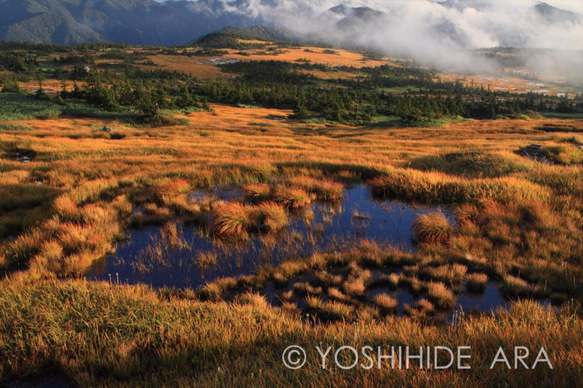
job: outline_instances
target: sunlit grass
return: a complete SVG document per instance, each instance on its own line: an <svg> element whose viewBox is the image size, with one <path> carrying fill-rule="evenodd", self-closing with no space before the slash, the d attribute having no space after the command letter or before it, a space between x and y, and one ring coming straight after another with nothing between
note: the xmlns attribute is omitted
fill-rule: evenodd
<svg viewBox="0 0 583 388"><path fill-rule="evenodd" d="M432 301L438 306L442 308L451 308L456 304L456 299L453 293L444 283L440 282L429 282L427 286L428 289L427 294L427 298Z"/></svg>
<svg viewBox="0 0 583 388"><path fill-rule="evenodd" d="M486 274L478 273L474 273L466 276L467 286L468 290L475 292L482 292L485 290L487 283L489 279Z"/></svg>
<svg viewBox="0 0 583 388"><path fill-rule="evenodd" d="M443 213L439 212L440 213L424 214L418 216L413 225L416 241L420 244L439 244L444 245L448 243L453 233L453 228L450 224L447 218Z"/></svg>
<svg viewBox="0 0 583 388"><path fill-rule="evenodd" d="M411 384L462 385L504 382L510 385L568 385L581 379L581 317L574 312L582 294L583 172L571 153L573 144L535 130L543 122L507 120L453 123L439 128L357 128L288 122L262 128L248 124L270 115L291 115L291 111L214 106L215 112L198 112L183 117L190 124L149 129L129 127L119 122L107 122L126 136L118 141L95 135L95 129L105 125L102 119L63 118L4 123L18 126L0 133L0 206L5 227L16 239L0 242L0 266L20 271L2 282L0 331L4 360L0 367L2 377L41 374L47 365L59 367L78 385L174 385L179 374L184 385L304 385L343 385L347 379L363 386L379 383L398 386ZM204 227L210 221L213 235L240 238L252 233L276 234L288 225L290 214L317 199L334 200L342 197L340 182L356 182L368 180L375 196L447 207L458 219L429 221L425 227L427 243L419 252L405 254L371 241L356 244L347 252L333 252L259 268L256 277L220 279L196 291L156 292L141 286L117 286L73 280L52 281L52 277L77 278L95 261L111 251L130 225L167 224L166 237L153 244L140 262L146 270L157 260L164 263L164 248L184 243L172 225L180 217L191 217ZM476 370L467 375L413 371L375 371L373 376L356 369L339 375L308 366L301 379L272 360L281 360L281 351L291 343L371 344L382 341L415 345L473 345ZM529 302L519 301L498 315L465 316L458 325L446 328L426 323L453 305L465 274L467 290L482 289L489 279L503 282L503 292L513 300L519 297L549 298L564 305L558 313ZM539 369L526 373L486 369L499 345L516 343L552 348L557 373ZM403 288L418 298L412 306L405 306L406 317L392 317L368 296L372 287ZM531 142L545 145L571 165L544 166L513 153ZM193 201L191 191L217 187L243 188L246 203L207 197ZM282 307L272 307L258 294L268 281L281 288L304 283L283 298ZM13 159L11 153L14 148L36 151L37 157L28 164ZM203 256L194 252L191 260L202 267L222 264L211 252ZM339 322L331 325L302 325L300 317L308 303L310 319ZM385 271L385 276L372 277L374 270ZM15 219L25 227L11 229ZM353 209L340 209L353 217Z"/></svg>

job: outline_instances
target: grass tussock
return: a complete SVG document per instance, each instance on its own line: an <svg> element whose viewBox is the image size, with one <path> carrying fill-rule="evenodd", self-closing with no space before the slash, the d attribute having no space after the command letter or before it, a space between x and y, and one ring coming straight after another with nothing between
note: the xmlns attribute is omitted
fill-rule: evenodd
<svg viewBox="0 0 583 388"><path fill-rule="evenodd" d="M280 204L289 209L302 208L311 203L311 199L307 192L303 189L286 187L280 186L275 189L273 193L273 197L274 201Z"/></svg>
<svg viewBox="0 0 583 388"><path fill-rule="evenodd" d="M519 296L525 296L532 295L536 288L525 280L519 277L513 276L509 274L504 277L504 291L507 295L516 297Z"/></svg>
<svg viewBox="0 0 583 388"><path fill-rule="evenodd" d="M401 275L397 273L391 273L389 274L384 274L380 275L377 279L375 279L373 283L373 287L381 287L385 286L393 290L394 290L398 287L400 280Z"/></svg>
<svg viewBox="0 0 583 388"><path fill-rule="evenodd" d="M377 306L386 311L392 311L396 310L398 303L396 299L387 294L378 294L373 297L373 301Z"/></svg>
<svg viewBox="0 0 583 388"><path fill-rule="evenodd" d="M322 287L316 287L312 286L309 282L296 282L298 283L294 283L293 287L294 291L295 292L301 295L309 294L310 295L321 295L323 290Z"/></svg>
<svg viewBox="0 0 583 388"><path fill-rule="evenodd" d="M413 225L415 240L422 245L446 245L450 240L454 231L447 218L441 211L437 213L429 214L423 214L418 216Z"/></svg>
<svg viewBox="0 0 583 388"><path fill-rule="evenodd" d="M404 308L405 314L414 318L421 319L425 319L429 317L435 313L435 305L427 299L423 298L415 302L413 306L406 304Z"/></svg>
<svg viewBox="0 0 583 388"><path fill-rule="evenodd" d="M226 203L214 209L212 215L213 221L210 227L210 232L217 237L223 237L244 239L248 237L248 233L247 231L251 224L250 215L243 204L234 202L232 203Z"/></svg>
<svg viewBox="0 0 583 388"><path fill-rule="evenodd" d="M437 281L441 281L451 286L462 282L467 271L467 266L460 264L455 264L451 265L444 265L437 267L428 267L423 269L419 271L419 274L427 277L433 280Z"/></svg>
<svg viewBox="0 0 583 388"><path fill-rule="evenodd" d="M324 179L318 179L303 175L301 176L291 177L288 182L290 186L302 189L309 193L315 194L317 199L323 201L337 201L343 199L343 184Z"/></svg>
<svg viewBox="0 0 583 388"><path fill-rule="evenodd" d="M212 214L213 221L210 227L210 233L219 238L234 238L244 240L248 238L248 232L255 231L270 233L276 233L285 228L288 224L288 217L284 208L280 205L273 202L264 202L257 205L247 205L236 202L228 202L220 205L213 209Z"/></svg>
<svg viewBox="0 0 583 388"><path fill-rule="evenodd" d="M372 282L372 276L369 270L365 270L360 267L355 263L351 263L350 268L350 273L342 285L343 289L347 294L352 295L363 295L367 288Z"/></svg>
<svg viewBox="0 0 583 388"><path fill-rule="evenodd" d="M397 198L425 203L439 204L444 203L451 204L476 203L489 199L508 203L513 201L532 200L548 201L550 194L549 190L542 186L534 184L521 178L511 176L507 177L484 179L469 179L454 177L441 173L433 172L423 172L406 169L396 169L388 168L385 173L369 181L373 194L381 198Z"/></svg>
<svg viewBox="0 0 583 388"><path fill-rule="evenodd" d="M243 190L245 194L245 198L249 201L253 203L258 203L269 199L271 190L269 185L261 183L251 183L243 186Z"/></svg>
<svg viewBox="0 0 583 388"><path fill-rule="evenodd" d="M467 288L470 292L481 293L486 289L487 283L489 279L488 275L481 273L474 273L466 275L466 284Z"/></svg>
<svg viewBox="0 0 583 388"><path fill-rule="evenodd" d="M456 305L456 300L455 296L451 290L447 288L445 284L441 282L429 282L427 285L427 298L435 303L438 307L446 309L447 308L452 308Z"/></svg>
<svg viewBox="0 0 583 388"><path fill-rule="evenodd" d="M276 233L285 228L288 224L288 215L284 208L280 205L273 202L264 202L251 209L250 216L252 225L253 225L259 229L269 232Z"/></svg>
<svg viewBox="0 0 583 388"><path fill-rule="evenodd" d="M323 270L318 270L314 272L315 279L321 284L327 287L335 287L340 286L343 280L342 275L334 275L327 271Z"/></svg>
<svg viewBox="0 0 583 388"><path fill-rule="evenodd" d="M414 159L409 162L409 167L423 171L440 171L451 175L455 175L470 178L492 178L504 176L520 172L531 171L535 164L516 155L510 154L503 154L479 151L470 151L468 152L457 152L440 155L434 155L424 156Z"/></svg>

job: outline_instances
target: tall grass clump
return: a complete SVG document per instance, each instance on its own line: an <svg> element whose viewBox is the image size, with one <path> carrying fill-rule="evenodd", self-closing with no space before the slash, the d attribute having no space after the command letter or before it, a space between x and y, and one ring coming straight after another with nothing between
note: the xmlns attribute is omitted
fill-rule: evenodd
<svg viewBox="0 0 583 388"><path fill-rule="evenodd" d="M392 311L396 310L398 303L396 299L387 294L383 293L384 294L379 294L374 296L373 298L373 302L382 309L386 311Z"/></svg>
<svg viewBox="0 0 583 388"><path fill-rule="evenodd" d="M318 179L302 175L290 178L288 182L292 187L300 188L306 191L306 192L315 194L318 200L327 201L337 201L343 199L343 185L333 181L325 179Z"/></svg>
<svg viewBox="0 0 583 388"><path fill-rule="evenodd" d="M264 202L250 209L250 215L251 223L260 230L275 233L285 228L288 224L288 217L284 208L280 205L274 202Z"/></svg>
<svg viewBox="0 0 583 388"><path fill-rule="evenodd" d="M245 198L249 201L253 203L258 203L266 200L270 198L270 194L271 190L269 185L261 183L251 183L243 186L243 190L245 194Z"/></svg>
<svg viewBox="0 0 583 388"><path fill-rule="evenodd" d="M347 278L342 285L345 292L351 295L363 295L367 288L372 282L372 276L370 270L365 270L361 268L354 263L350 266L351 272Z"/></svg>
<svg viewBox="0 0 583 388"><path fill-rule="evenodd" d="M210 233L218 237L235 238L246 239L248 236L247 230L251 224L250 216L244 205L240 203L233 202L223 204L212 211L213 221L210 227Z"/></svg>
<svg viewBox="0 0 583 388"><path fill-rule="evenodd" d="M436 213L419 215L414 222L413 227L415 239L419 244L426 245L446 245L452 237L454 229L450 224L446 216L441 211Z"/></svg>
<svg viewBox="0 0 583 388"><path fill-rule="evenodd" d="M523 297L533 293L534 287L525 280L519 277L513 276L509 274L504 277L504 284L503 288L505 293L510 296L521 296Z"/></svg>
<svg viewBox="0 0 583 388"><path fill-rule="evenodd" d="M435 303L438 307L446 309L455 307L456 302L456 298L452 291L442 282L429 282L427 285L427 298Z"/></svg>
<svg viewBox="0 0 583 388"><path fill-rule="evenodd" d="M489 279L487 274L480 273L474 273L466 275L466 281L467 289L471 292L482 293L486 288L486 286Z"/></svg>
<svg viewBox="0 0 583 388"><path fill-rule="evenodd" d="M289 209L301 208L311 203L311 199L307 192L302 189L279 186L274 189L273 195L274 201L281 204L285 207Z"/></svg>

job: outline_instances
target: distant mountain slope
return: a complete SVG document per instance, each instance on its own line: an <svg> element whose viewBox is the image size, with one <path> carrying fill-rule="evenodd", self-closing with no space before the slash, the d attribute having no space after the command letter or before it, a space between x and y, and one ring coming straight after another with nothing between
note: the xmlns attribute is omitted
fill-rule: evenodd
<svg viewBox="0 0 583 388"><path fill-rule="evenodd" d="M222 0L173 1L136 0L0 0L0 40L7 40L67 44L91 41L106 41L145 45L167 45L184 44L226 27L268 26L293 31L292 35L309 40L333 43L366 44L375 39L374 47L414 45L427 38L433 39L432 45L442 41L453 47L470 48L485 45L533 46L531 35L546 36L545 26L552 26L553 39L560 39L564 25L583 25L583 16L556 8L542 2L535 5L513 1L522 7L509 24L505 10L511 2L476 0L449 0L437 3L411 2L379 2L376 9L350 2L351 7L343 0L339 0L330 7L321 1L285 0L238 0L230 2ZM266 34L266 39L291 40L289 36L281 37ZM501 24L500 18L505 19L507 24ZM544 41L546 47L553 46Z"/></svg>
<svg viewBox="0 0 583 388"><path fill-rule="evenodd" d="M194 44L216 48L233 48L237 39L253 39L267 41L294 42L298 42L303 40L300 36L290 31L273 27L261 26L256 26L247 27L239 27L229 26L217 31L206 35L194 41Z"/></svg>
<svg viewBox="0 0 583 388"><path fill-rule="evenodd" d="M547 21L553 23L560 23L569 22L579 24L583 24L583 16L572 12L559 9L546 3L542 2L535 6L535 11Z"/></svg>
<svg viewBox="0 0 583 388"><path fill-rule="evenodd" d="M179 44L229 25L245 25L246 18L239 14L227 12L223 3L219 1L207 0L194 3L184 1L159 3L152 0L0 0L0 39L8 40L66 44L93 41L125 42L133 44L166 45Z"/></svg>

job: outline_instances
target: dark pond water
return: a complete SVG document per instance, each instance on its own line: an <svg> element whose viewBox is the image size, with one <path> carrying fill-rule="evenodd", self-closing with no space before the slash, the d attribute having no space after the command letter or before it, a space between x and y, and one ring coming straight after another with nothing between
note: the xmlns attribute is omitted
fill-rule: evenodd
<svg viewBox="0 0 583 388"><path fill-rule="evenodd" d="M449 216L446 210L437 207L413 206L397 201L380 201L372 199L368 188L364 184L345 189L343 201L336 203L314 203L303 211L290 215L290 225L277 236L255 235L243 246L229 246L210 238L203 229L177 222L176 227L179 241L166 239L162 228L154 226L130 230L126 241L118 246L115 254L108 256L96 263L87 276L92 279L134 284L143 283L158 287L194 288L221 277L254 274L261 265L275 265L289 258L305 257L318 252L336 251L351 247L361 239L375 240L380 246L390 245L406 251L415 251L412 242L412 225L417 215L441 210ZM226 200L233 200L243 195L241 191L215 190L212 194ZM196 192L191 196L194 201L208 193Z"/></svg>

